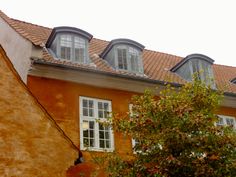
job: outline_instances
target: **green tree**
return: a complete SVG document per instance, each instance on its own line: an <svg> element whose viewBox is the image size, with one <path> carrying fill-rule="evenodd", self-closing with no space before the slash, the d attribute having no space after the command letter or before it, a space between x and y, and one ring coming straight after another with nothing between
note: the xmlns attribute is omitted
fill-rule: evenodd
<svg viewBox="0 0 236 177"><path fill-rule="evenodd" d="M168 86L164 91L160 92L160 97L156 97L150 91L146 91L142 96L134 96L132 100L133 107L132 114L120 115L116 114L113 118L112 123L113 129L134 138L138 143L134 149L136 152L135 157L130 159L122 158L117 154L113 153L107 155L107 168L110 176L172 176L176 177L191 176L236 176L236 134L232 127L228 127L216 126L217 118L216 112L223 97L219 91L213 91L210 86L207 86L196 79L193 83L188 83L178 89Z"/></svg>

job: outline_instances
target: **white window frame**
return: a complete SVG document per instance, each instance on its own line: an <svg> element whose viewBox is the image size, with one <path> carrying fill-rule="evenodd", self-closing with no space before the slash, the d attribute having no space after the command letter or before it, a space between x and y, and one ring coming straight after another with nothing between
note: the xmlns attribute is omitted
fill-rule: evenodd
<svg viewBox="0 0 236 177"><path fill-rule="evenodd" d="M56 51L55 51L52 49L50 50L54 52L54 57L56 54L56 58L62 60L71 61L77 63L81 63L86 64L90 63L88 52L88 40L78 35L62 33L63 34L58 34L53 43L56 43L53 45L56 45ZM65 36L63 35L72 37L71 38L71 45L70 54L70 58L61 58L61 36ZM79 60L83 60L81 61L77 60L76 62L75 57L75 53L76 45L81 47L82 45L81 41L83 41L84 43L84 58ZM75 38L79 39L76 41L80 41L79 43L77 42L75 42Z"/></svg>
<svg viewBox="0 0 236 177"><path fill-rule="evenodd" d="M131 46L125 45L119 45L115 47L114 46L115 58L115 64L117 69L120 70L128 71L130 72L143 74L143 66L141 56L141 52L135 48ZM127 65L127 69L125 69L119 68L118 53L118 49L125 49L126 51L126 57ZM135 59L137 63L136 62L137 67L133 66L134 70L132 70L131 62L131 58L132 54L134 56L136 55L137 58ZM123 63L122 65L124 65Z"/></svg>
<svg viewBox="0 0 236 177"><path fill-rule="evenodd" d="M101 121L106 121L106 118L98 118L98 102L107 103L108 105L108 112L111 112L112 110L112 106L111 101L87 97L80 96L79 98L80 100L80 149L82 150L99 151L103 151L110 152L114 150L114 136L113 131L111 127L108 127L109 137L110 144L110 148L100 148L99 145L100 142L98 141L100 140L99 135L99 124L98 120ZM84 140L83 133L83 121L93 121L94 123L94 137L95 143L94 147L88 147L84 146L83 138ZM92 117L83 115L83 100L89 100L93 101L94 109L94 116Z"/></svg>
<svg viewBox="0 0 236 177"><path fill-rule="evenodd" d="M218 122L220 121L216 122L216 124L214 125L219 126L227 126L230 124L227 124L227 119L232 120L233 120L233 129L236 129L236 121L235 117L231 116L222 115L218 115L218 117L222 119L223 122L221 123Z"/></svg>

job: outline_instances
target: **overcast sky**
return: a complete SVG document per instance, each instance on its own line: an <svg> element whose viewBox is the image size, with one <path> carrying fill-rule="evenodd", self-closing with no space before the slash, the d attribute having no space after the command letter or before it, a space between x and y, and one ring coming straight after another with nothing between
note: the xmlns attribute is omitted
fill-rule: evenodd
<svg viewBox="0 0 236 177"><path fill-rule="evenodd" d="M227 65L236 66L236 0L115 0L23 0L0 0L0 9L10 17L17 19L52 28L56 26L73 26L84 30L90 33L96 38L106 40L110 40L118 38L128 38L136 41L144 45L148 49L184 57L193 53L199 53L204 54L215 60L215 63Z"/></svg>

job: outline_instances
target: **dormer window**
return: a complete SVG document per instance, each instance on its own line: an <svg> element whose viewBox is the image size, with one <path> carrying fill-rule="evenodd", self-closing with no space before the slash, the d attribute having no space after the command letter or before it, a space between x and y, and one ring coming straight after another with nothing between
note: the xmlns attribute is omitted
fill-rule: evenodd
<svg viewBox="0 0 236 177"><path fill-rule="evenodd" d="M127 39L117 39L110 42L110 43L103 52L100 56L106 60L114 69L120 70L124 70L129 72L143 74L143 73L142 52L144 48L144 46L134 41Z"/></svg>
<svg viewBox="0 0 236 177"><path fill-rule="evenodd" d="M196 73L196 77L203 82L205 82L208 86L210 83L210 85L215 88L214 78L213 74L212 65L214 61L208 57L200 54L191 54L193 55L189 55L185 58L179 63L170 70L176 73L186 80L188 81L192 81L194 73L195 75Z"/></svg>
<svg viewBox="0 0 236 177"><path fill-rule="evenodd" d="M58 28L54 28L46 44L46 46L55 58L62 59L75 62L81 63L85 63L85 64L90 62L88 52L88 48L89 42L93 36L88 33L79 29L70 27L56 27Z"/></svg>

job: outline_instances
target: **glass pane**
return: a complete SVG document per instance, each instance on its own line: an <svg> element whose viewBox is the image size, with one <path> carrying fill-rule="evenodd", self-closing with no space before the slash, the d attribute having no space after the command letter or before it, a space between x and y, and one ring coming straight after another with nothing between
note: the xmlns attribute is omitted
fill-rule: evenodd
<svg viewBox="0 0 236 177"><path fill-rule="evenodd" d="M94 106L94 104L92 100L89 100L89 108L93 108Z"/></svg>
<svg viewBox="0 0 236 177"><path fill-rule="evenodd" d="M83 137L88 137L88 130L83 130Z"/></svg>
<svg viewBox="0 0 236 177"><path fill-rule="evenodd" d="M72 48L65 47L61 47L61 58L64 59L70 59L71 49Z"/></svg>
<svg viewBox="0 0 236 177"><path fill-rule="evenodd" d="M94 130L90 130L89 133L90 133L90 137L93 138L94 138Z"/></svg>
<svg viewBox="0 0 236 177"><path fill-rule="evenodd" d="M110 142L108 141L106 141L106 148L110 148Z"/></svg>
<svg viewBox="0 0 236 177"><path fill-rule="evenodd" d="M88 100L83 99L83 107L88 107Z"/></svg>
<svg viewBox="0 0 236 177"><path fill-rule="evenodd" d="M108 112L106 111L104 111L104 118L107 118L108 116Z"/></svg>
<svg viewBox="0 0 236 177"><path fill-rule="evenodd" d="M94 114L93 109L89 109L89 115L90 117L94 117Z"/></svg>
<svg viewBox="0 0 236 177"><path fill-rule="evenodd" d="M107 110L108 112L108 103L104 103L104 110Z"/></svg>
<svg viewBox="0 0 236 177"><path fill-rule="evenodd" d="M94 147L94 143L95 145L94 140L94 139L90 139L90 147Z"/></svg>
<svg viewBox="0 0 236 177"><path fill-rule="evenodd" d="M105 132L105 139L109 139L109 132Z"/></svg>
<svg viewBox="0 0 236 177"><path fill-rule="evenodd" d="M83 116L88 116L88 109L87 108L83 108Z"/></svg>
<svg viewBox="0 0 236 177"><path fill-rule="evenodd" d="M98 116L99 118L103 118L103 111L98 110L100 111L98 111Z"/></svg>
<svg viewBox="0 0 236 177"><path fill-rule="evenodd" d="M79 49L75 48L75 61L82 62L83 63L84 62L85 54L85 50L83 49Z"/></svg>
<svg viewBox="0 0 236 177"><path fill-rule="evenodd" d="M104 139L104 131L99 131L99 137L100 139Z"/></svg>
<svg viewBox="0 0 236 177"><path fill-rule="evenodd" d="M82 127L84 131L85 130L89 129L89 125L88 121L83 121Z"/></svg>
<svg viewBox="0 0 236 177"><path fill-rule="evenodd" d="M119 69L127 69L127 55L126 57L127 53L126 55L127 52L126 51L128 50L124 49L119 49L118 47L117 51L118 65Z"/></svg>
<svg viewBox="0 0 236 177"><path fill-rule="evenodd" d="M102 102L98 102L98 109L103 109L103 103Z"/></svg>
<svg viewBox="0 0 236 177"><path fill-rule="evenodd" d="M94 129L94 122L90 121L89 123L89 127L90 129Z"/></svg>
<svg viewBox="0 0 236 177"><path fill-rule="evenodd" d="M104 140L100 140L100 148L105 148L104 144Z"/></svg>
<svg viewBox="0 0 236 177"><path fill-rule="evenodd" d="M88 147L89 146L89 142L87 138L84 138L83 141L84 147Z"/></svg>

